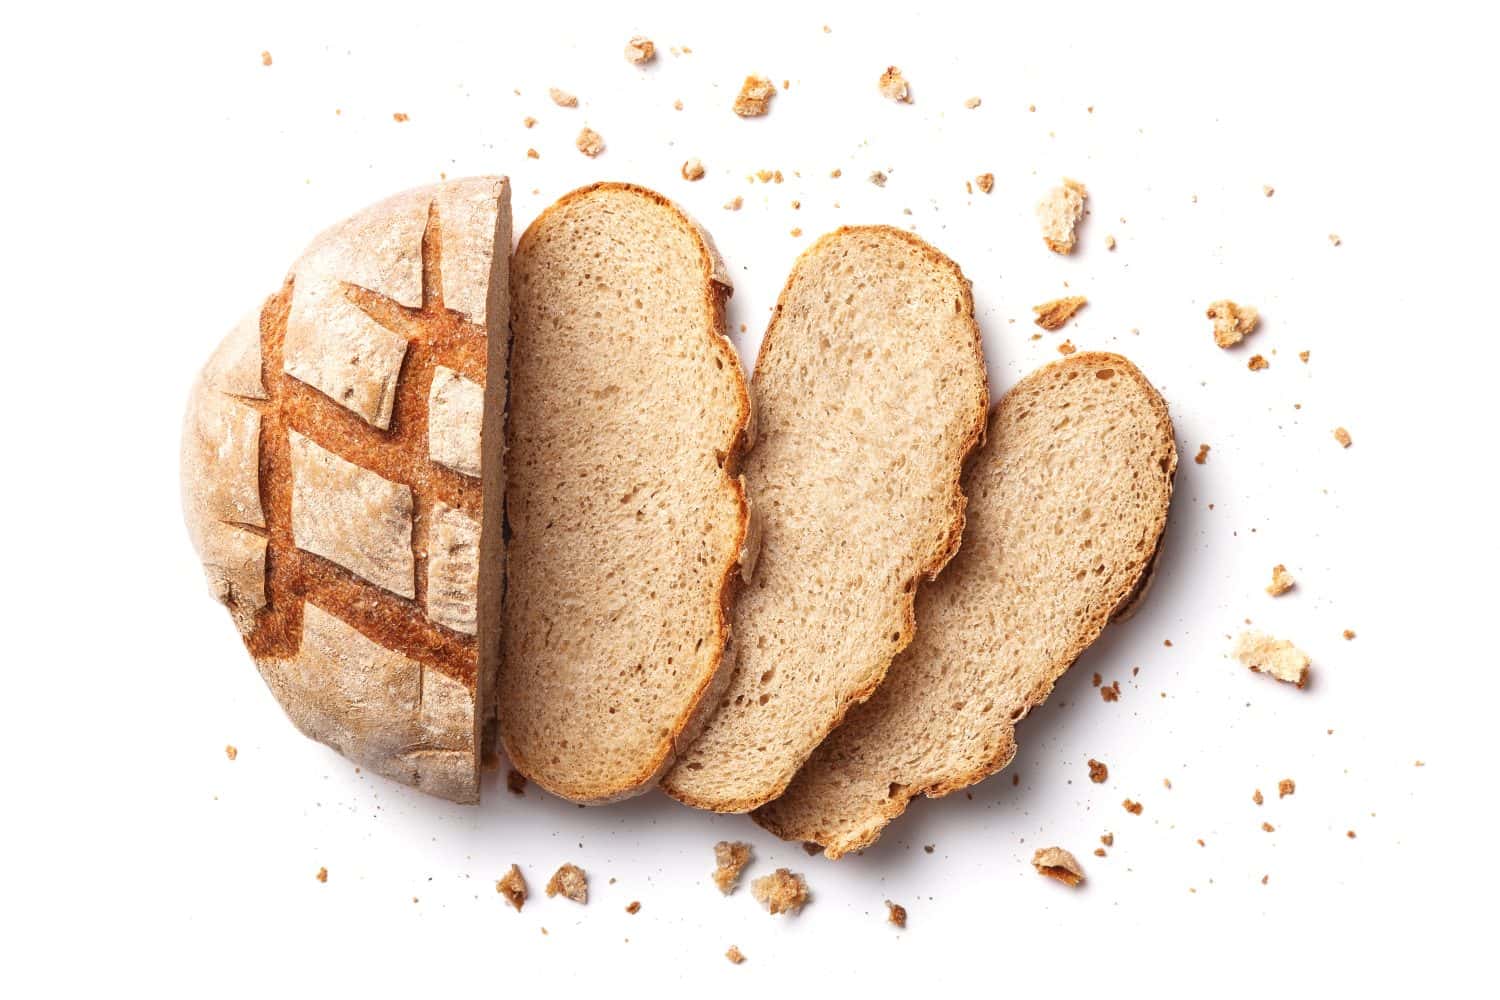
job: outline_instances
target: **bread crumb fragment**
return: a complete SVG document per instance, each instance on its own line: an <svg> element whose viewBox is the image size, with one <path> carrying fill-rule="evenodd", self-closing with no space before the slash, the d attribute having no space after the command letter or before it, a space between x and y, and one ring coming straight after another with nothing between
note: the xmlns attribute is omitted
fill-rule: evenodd
<svg viewBox="0 0 1500 1000"><path fill-rule="evenodd" d="M630 915L634 915L639 912L641 905L639 901L633 901L625 907L625 911Z"/></svg>
<svg viewBox="0 0 1500 1000"><path fill-rule="evenodd" d="M1349 839L1356 839L1356 832L1352 829L1346 831L1346 837Z"/></svg>
<svg viewBox="0 0 1500 1000"><path fill-rule="evenodd" d="M986 172L976 176L975 183L981 192L987 194L993 190L994 184L994 177L993 173Z"/></svg>
<svg viewBox="0 0 1500 1000"><path fill-rule="evenodd" d="M1341 238L1335 233L1330 233L1328 236L1331 245L1336 247L1341 245Z"/></svg>
<svg viewBox="0 0 1500 1000"><path fill-rule="evenodd" d="M521 912L528 895L528 889L524 878L517 864L513 864L503 877L496 882L496 890L517 912Z"/></svg>
<svg viewBox="0 0 1500 1000"><path fill-rule="evenodd" d="M1206 316L1213 321L1213 333L1216 344L1222 348L1227 348L1239 343L1247 335L1254 331L1258 323L1258 311L1255 307L1241 306L1230 300L1218 300L1208 306Z"/></svg>
<svg viewBox="0 0 1500 1000"><path fill-rule="evenodd" d="M237 748L233 745L226 745L224 751L228 760L233 761L237 759Z"/></svg>
<svg viewBox="0 0 1500 1000"><path fill-rule="evenodd" d="M624 55L627 61L638 66L647 64L654 59L656 52L654 42L642 36L635 36L630 39L624 50Z"/></svg>
<svg viewBox="0 0 1500 1000"><path fill-rule="evenodd" d="M1094 849L1094 855L1102 858L1108 856L1106 851L1104 847L1099 847Z"/></svg>
<svg viewBox="0 0 1500 1000"><path fill-rule="evenodd" d="M1249 371L1257 371L1269 368L1269 363L1263 355L1257 354L1249 358L1248 367Z"/></svg>
<svg viewBox="0 0 1500 1000"><path fill-rule="evenodd" d="M1112 847L1114 843L1114 836L1112 832L1101 835L1100 839L1102 844L1107 847Z"/></svg>
<svg viewBox="0 0 1500 1000"><path fill-rule="evenodd" d="M725 957L733 964L741 964L745 961L745 957L741 951L736 946L732 945L726 950Z"/></svg>
<svg viewBox="0 0 1500 1000"><path fill-rule="evenodd" d="M1050 250L1061 255L1071 254L1076 244L1076 227L1083 215L1087 192L1084 185L1074 180L1065 178L1062 184L1052 189L1036 208L1036 215L1041 224L1043 238Z"/></svg>
<svg viewBox="0 0 1500 1000"><path fill-rule="evenodd" d="M1278 798L1282 798L1295 793L1295 780L1288 778L1278 781Z"/></svg>
<svg viewBox="0 0 1500 1000"><path fill-rule="evenodd" d="M1352 439L1348 431L1340 425L1333 432L1333 436L1344 449L1350 447L1352 443Z"/></svg>
<svg viewBox="0 0 1500 1000"><path fill-rule="evenodd" d="M267 67L271 66L273 62L271 53L268 51L262 51L261 56L261 61L262 65Z"/></svg>
<svg viewBox="0 0 1500 1000"><path fill-rule="evenodd" d="M887 175L883 172L878 170L871 173L868 180L876 186L883 188L888 180Z"/></svg>
<svg viewBox="0 0 1500 1000"><path fill-rule="evenodd" d="M1346 640L1353 640L1356 636L1355 630L1350 629L1345 629L1342 633L1343 638Z"/></svg>
<svg viewBox="0 0 1500 1000"><path fill-rule="evenodd" d="M1105 238L1105 244L1106 250L1113 251L1116 247L1116 241L1112 234L1107 234Z"/></svg>
<svg viewBox="0 0 1500 1000"><path fill-rule="evenodd" d="M743 198L740 196L736 196L730 201L725 203L723 207L727 210L736 211L740 210L743 204Z"/></svg>
<svg viewBox="0 0 1500 1000"><path fill-rule="evenodd" d="M673 106L674 110L682 111L684 107L683 102L679 99L674 100Z"/></svg>
<svg viewBox="0 0 1500 1000"><path fill-rule="evenodd" d="M1304 350L1299 352L1299 359L1304 363L1308 363L1310 358L1310 350Z"/></svg>
<svg viewBox="0 0 1500 1000"><path fill-rule="evenodd" d="M1195 463L1201 465L1206 464L1211 446L1205 443L1201 443L1198 451L1194 458Z"/></svg>
<svg viewBox="0 0 1500 1000"><path fill-rule="evenodd" d="M1087 305L1087 298L1083 296L1070 296L1057 299L1032 307L1035 314L1034 324L1048 331L1058 330L1077 314L1079 310Z"/></svg>
<svg viewBox="0 0 1500 1000"><path fill-rule="evenodd" d="M1076 859L1070 852L1058 847L1048 847L1036 851L1033 857L1033 865L1040 874L1059 881L1071 887L1076 887L1084 881L1084 873Z"/></svg>
<svg viewBox="0 0 1500 1000"><path fill-rule="evenodd" d="M1142 804L1128 798L1122 803L1124 809L1128 812L1134 815L1141 815L1143 810Z"/></svg>
<svg viewBox="0 0 1500 1000"><path fill-rule="evenodd" d="M526 152L527 158L535 160L539 159L539 152L534 148L528 148Z"/></svg>
<svg viewBox="0 0 1500 1000"><path fill-rule="evenodd" d="M580 132L575 143L579 151L590 158L594 158L601 154L605 148L604 140L600 134L588 127L584 127Z"/></svg>
<svg viewBox="0 0 1500 1000"><path fill-rule="evenodd" d="M774 873L755 879L751 884L752 893L755 899L765 905L771 915L786 913L796 914L808 902L809 896L804 877L785 868L779 868Z"/></svg>
<svg viewBox="0 0 1500 1000"><path fill-rule="evenodd" d="M1261 790L1256 788L1252 796L1252 801L1258 806L1263 804L1264 798Z"/></svg>
<svg viewBox="0 0 1500 1000"><path fill-rule="evenodd" d="M523 127L530 129L534 127L537 122L536 117L528 116L523 119Z"/></svg>
<svg viewBox="0 0 1500 1000"><path fill-rule="evenodd" d="M1271 833L1275 832L1275 828L1270 822L1263 822L1260 827L1264 832Z"/></svg>
<svg viewBox="0 0 1500 1000"><path fill-rule="evenodd" d="M409 121L409 115L402 112L395 112L392 117L395 122L402 123Z"/></svg>
<svg viewBox="0 0 1500 1000"><path fill-rule="evenodd" d="M752 846L744 842L719 841L714 848L716 868L712 875L713 880L723 894L730 894L736 888L743 870L750 862L752 855Z"/></svg>
<svg viewBox="0 0 1500 1000"><path fill-rule="evenodd" d="M1275 192L1274 186L1269 185L1263 185L1263 193L1265 197L1269 198L1273 196Z"/></svg>
<svg viewBox="0 0 1500 1000"><path fill-rule="evenodd" d="M896 926L900 928L905 928L907 923L907 912L905 907L890 900L884 901L888 909L888 923Z"/></svg>
<svg viewBox="0 0 1500 1000"><path fill-rule="evenodd" d="M1268 673L1279 681L1296 684L1299 688L1305 686L1310 662L1308 657L1287 640L1278 640L1258 631L1249 630L1241 633L1234 645L1232 654L1253 671Z"/></svg>
<svg viewBox="0 0 1500 1000"><path fill-rule="evenodd" d="M577 107L579 102L576 96L555 87L549 89L549 97L558 107L573 108Z"/></svg>
<svg viewBox="0 0 1500 1000"><path fill-rule="evenodd" d="M964 102L964 107L968 109L974 109L980 107L982 102L980 97L976 96L968 97Z"/></svg>
<svg viewBox="0 0 1500 1000"><path fill-rule="evenodd" d="M1109 703L1117 702L1120 696L1121 692L1119 680L1100 688L1100 693L1103 700ZM1072 353L1071 350L1063 353ZM1073 345L1068 344L1069 348Z"/></svg>
<svg viewBox="0 0 1500 1000"><path fill-rule="evenodd" d="M878 85L881 95L899 103L911 103L911 99L908 84L897 66L889 66L880 76Z"/></svg>
<svg viewBox="0 0 1500 1000"><path fill-rule="evenodd" d="M523 795L527 784L527 780L525 776L513 768L508 770L506 781L508 791L517 795Z"/></svg>
<svg viewBox="0 0 1500 1000"><path fill-rule="evenodd" d="M1273 569L1271 583L1265 588L1267 593L1272 596L1280 596L1294 587L1296 582L1294 577L1288 572L1284 564L1277 564Z"/></svg>
<svg viewBox="0 0 1500 1000"><path fill-rule="evenodd" d="M680 171L683 178L689 181L696 181L702 178L706 172L701 160L695 158L691 158L683 163Z"/></svg>
<svg viewBox="0 0 1500 1000"><path fill-rule="evenodd" d="M1106 764L1100 761L1090 758L1087 763L1090 781L1097 784L1101 784L1106 782L1108 778L1108 769Z"/></svg>
<svg viewBox="0 0 1500 1000"><path fill-rule="evenodd" d="M777 92L773 83L765 77L751 75L746 77L733 105L733 111L741 117L756 117L765 115L768 111L770 102Z"/></svg>
<svg viewBox="0 0 1500 1000"><path fill-rule="evenodd" d="M320 867L315 877L318 882L326 884L328 880L328 869L325 867Z"/></svg>
<svg viewBox="0 0 1500 1000"><path fill-rule="evenodd" d="M571 863L565 863L553 874L546 887L546 895L550 898L559 894L575 902L583 904L587 903L587 877L585 871Z"/></svg>
<svg viewBox="0 0 1500 1000"><path fill-rule="evenodd" d="M1076 352L1076 347L1072 344L1071 340L1066 340L1057 346L1057 350L1060 354L1065 356L1070 355ZM1105 700L1113 700L1107 696Z"/></svg>

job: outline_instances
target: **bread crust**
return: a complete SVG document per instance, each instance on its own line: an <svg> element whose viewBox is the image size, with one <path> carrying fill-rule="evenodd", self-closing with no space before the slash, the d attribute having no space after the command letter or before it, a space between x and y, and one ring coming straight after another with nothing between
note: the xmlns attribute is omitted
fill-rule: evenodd
<svg viewBox="0 0 1500 1000"><path fill-rule="evenodd" d="M956 554L961 544L967 500L961 486L962 467L985 439L989 401L988 376L983 353L982 336L975 316L971 282L953 260L911 233L886 225L842 226L822 236L799 255L779 296L757 355L756 371L774 346L794 280L804 262L815 257L826 244L866 232L894 237L914 247L934 269L951 272L963 294L962 313L971 329L973 354L982 377L973 421L964 438L950 485L951 504L947 531L933 555L917 574L933 581ZM819 738L819 742L839 726L851 708L867 700L878 688L893 658L910 644L915 634L915 587L902 600L903 617L898 640L890 644L890 653L867 682L849 695L837 709ZM795 771L777 782L771 795L708 800L665 779L662 790L687 806L723 813L748 813L783 794ZM706 724L713 712L709 710L699 724Z"/></svg>
<svg viewBox="0 0 1500 1000"><path fill-rule="evenodd" d="M833 860L873 844L890 821L901 814L916 795L938 798L970 786L1006 768L1016 754L1015 726L1048 697L1057 679L1077 660L1110 622L1133 613L1147 589L1162 546L1178 459L1172 422L1164 400L1142 373L1123 356L1102 352L1085 352L1052 363L1026 377L994 406L988 423L998 426L1005 411L1023 397L1019 390L1062 367L1090 370L1107 366L1133 380L1141 389L1159 423L1162 440L1168 444L1170 457L1165 469L1167 496L1147 529L1157 543L1126 578L1128 585L1077 633L1075 641L1057 655L1011 717L1003 719L990 736L987 752L975 767L953 776L913 785L891 784L887 798L877 801L847 830L835 831L800 822L782 799L753 812L754 821L782 839L814 842L824 847L826 856Z"/></svg>
<svg viewBox="0 0 1500 1000"><path fill-rule="evenodd" d="M599 192L619 192L641 196L666 211L692 234L698 246L703 289L702 303L709 318L708 341L730 371L736 372L736 411L731 438L724 449L721 485L732 492L737 513L732 546L727 546L719 576L714 653L688 700L650 759L641 769L613 787L602 788L581 782L559 781L538 767L511 738L502 719L498 735L508 757L517 770L550 793L582 804L603 804L628 798L649 790L672 765L681 749L703 723L702 707L728 680L726 649L729 643L732 607L740 582L739 568L750 527L750 513L743 481L738 474L738 466L751 441L752 405L739 357L728 337L727 301L734 291L726 266L705 229L671 200L650 189L626 182L599 182L575 189L561 197L532 221L519 240L512 260L520 260L540 229L571 204Z"/></svg>

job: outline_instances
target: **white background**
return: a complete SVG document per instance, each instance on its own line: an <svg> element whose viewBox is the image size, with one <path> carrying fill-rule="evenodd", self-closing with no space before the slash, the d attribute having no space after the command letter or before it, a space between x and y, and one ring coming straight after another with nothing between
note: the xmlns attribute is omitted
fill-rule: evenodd
<svg viewBox="0 0 1500 1000"><path fill-rule="evenodd" d="M159 995L523 993L562 981L630 994L802 990L1223 994L1480 986L1493 945L1494 453L1494 26L1449 6L1035 4L942 11L935 5L528 5L412 3L316 13L305 4L33 6L8 14L4 42L4 448L6 751L0 988L15 996L144 987ZM312 234L384 194L440 178L490 171L513 177L518 231L558 195L597 178L639 181L678 200L713 232L737 284L729 319L747 366L792 260L815 236L843 223L909 226L958 261L974 283L994 394L1073 344L1127 353L1168 397L1182 461L1161 574L1140 615L1108 631L1020 730L1016 764L966 795L918 803L867 853L833 864L776 841L745 818L699 815L656 794L588 811L486 776L482 808L458 808L371 777L296 734L258 678L226 614L209 599L179 516L177 431L190 379L223 332L271 289ZM709 882L713 842L726 836L756 844L755 876L783 864L805 873L815 898L799 918L768 917L744 891L723 899ZM1310 652L1314 682L1303 692L1248 672L1224 656L1246 618ZM1088 184L1091 214L1071 259L1044 251L1031 207L1064 174ZM1218 351L1203 311L1220 296L1260 306L1264 319L1247 350ZM728 106L747 72L790 81L763 120L738 120ZM1031 851L1054 843L1082 858L1089 882L1074 892L1033 873ZM1091 299L1073 327L1033 341L1030 306L1072 291ZM570 859L590 872L588 906L540 895L550 871ZM493 881L516 861L535 893L520 915L502 904ZM874 82L894 62L912 82L911 106L883 101ZM656 40L657 62L639 70L621 56L637 31ZM1300 581L1277 601L1262 591L1278 561ZM589 161L572 144L586 122L609 147ZM1124 692L1106 705L1088 683L1096 670ZM884 924L887 897L908 907L905 932ZM577 93L579 109L552 106L549 85ZM1087 782L1089 756L1109 763L1108 784ZM709 174L692 185L677 170L699 156ZM964 181L990 171L993 194L966 193ZM781 185L746 180L760 168L783 171Z"/></svg>

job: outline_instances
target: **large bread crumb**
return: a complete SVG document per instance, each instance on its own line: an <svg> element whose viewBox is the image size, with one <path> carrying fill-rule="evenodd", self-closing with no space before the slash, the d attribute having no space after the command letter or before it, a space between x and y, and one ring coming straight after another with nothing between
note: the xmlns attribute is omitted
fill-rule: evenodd
<svg viewBox="0 0 1500 1000"><path fill-rule="evenodd" d="M560 894L573 901L580 903L587 903L587 879L585 871L571 863L566 863L559 868L550 879L545 890L548 898Z"/></svg>
<svg viewBox="0 0 1500 1000"><path fill-rule="evenodd" d="M1041 225L1043 239L1053 252L1064 255L1071 254L1076 244L1076 227L1084 213L1084 205L1087 195L1086 187L1079 182L1065 178L1062 184L1052 189L1037 206L1036 213Z"/></svg>
<svg viewBox="0 0 1500 1000"><path fill-rule="evenodd" d="M576 145L580 152L589 157L594 158L601 154L605 148L604 140L600 134L588 127L584 127L580 132L576 140Z"/></svg>
<svg viewBox="0 0 1500 1000"><path fill-rule="evenodd" d="M713 880L723 894L730 894L736 888L743 870L751 862L752 850L750 843L721 841L714 846L715 859L717 867L712 874Z"/></svg>
<svg viewBox="0 0 1500 1000"><path fill-rule="evenodd" d="M1106 763L1090 758L1087 763L1091 782L1096 783L1105 783L1108 779L1108 769Z"/></svg>
<svg viewBox="0 0 1500 1000"><path fill-rule="evenodd" d="M882 73L878 84L880 92L883 96L891 100L902 103L911 103L910 90L907 82L897 66L890 66Z"/></svg>
<svg viewBox="0 0 1500 1000"><path fill-rule="evenodd" d="M779 868L772 874L755 879L751 884L752 893L757 901L763 903L772 915L786 913L797 914L810 898L803 876L786 868Z"/></svg>
<svg viewBox="0 0 1500 1000"><path fill-rule="evenodd" d="M1070 296L1051 301L1032 307L1035 314L1035 324L1048 331L1058 330L1064 325L1082 308L1088 303L1085 296Z"/></svg>
<svg viewBox="0 0 1500 1000"><path fill-rule="evenodd" d="M625 59L634 65L644 65L652 61L655 55L655 45L651 40L641 36L634 36L627 44L624 51Z"/></svg>
<svg viewBox="0 0 1500 1000"><path fill-rule="evenodd" d="M1310 663L1309 658L1289 641L1275 639L1261 632L1250 630L1241 633L1234 645L1232 652L1244 665L1255 671L1267 673L1281 681L1296 684L1299 688L1305 685Z"/></svg>
<svg viewBox="0 0 1500 1000"><path fill-rule="evenodd" d="M549 95L552 101L557 105L561 107L573 108L578 106L578 97L554 87L549 89Z"/></svg>
<svg viewBox="0 0 1500 1000"><path fill-rule="evenodd" d="M746 77L733 106L734 113L742 117L752 117L763 116L768 112L770 100L778 93L772 82L764 77L752 75Z"/></svg>
<svg viewBox="0 0 1500 1000"><path fill-rule="evenodd" d="M504 876L496 882L496 890L517 912L521 911L529 893L524 878L517 865L513 864Z"/></svg>
<svg viewBox="0 0 1500 1000"><path fill-rule="evenodd" d="M1254 330L1258 323L1258 309L1248 306L1242 307L1229 300L1220 300L1210 304L1206 313L1207 317L1213 321L1213 332L1216 344L1222 348L1227 348L1239 343L1243 338Z"/></svg>
<svg viewBox="0 0 1500 1000"><path fill-rule="evenodd" d="M1058 847L1050 847L1036 850L1032 864L1040 874L1057 880L1071 887L1075 887L1084 881L1084 873L1076 859L1070 852Z"/></svg>
<svg viewBox="0 0 1500 1000"><path fill-rule="evenodd" d="M1277 564L1273 569L1271 582L1266 588L1266 592L1272 596L1280 596L1294 587L1296 582L1294 578L1287 570L1284 564Z"/></svg>

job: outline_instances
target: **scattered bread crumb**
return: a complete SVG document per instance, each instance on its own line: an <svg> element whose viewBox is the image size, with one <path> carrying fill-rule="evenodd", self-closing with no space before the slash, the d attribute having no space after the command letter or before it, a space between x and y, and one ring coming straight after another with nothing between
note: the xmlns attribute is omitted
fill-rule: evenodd
<svg viewBox="0 0 1500 1000"><path fill-rule="evenodd" d="M1195 463L1201 465L1206 464L1211 446L1203 442L1199 447L1198 451L1194 458Z"/></svg>
<svg viewBox="0 0 1500 1000"><path fill-rule="evenodd" d="M1106 851L1104 847L1099 847L1094 849L1094 855L1102 858L1108 856Z"/></svg>
<svg viewBox="0 0 1500 1000"><path fill-rule="evenodd" d="M228 760L233 761L237 759L237 748L233 745L226 745L224 751Z"/></svg>
<svg viewBox="0 0 1500 1000"><path fill-rule="evenodd" d="M326 867L320 867L315 876L316 880L321 883L326 883L328 880L328 871Z"/></svg>
<svg viewBox="0 0 1500 1000"><path fill-rule="evenodd" d="M976 96L968 97L964 102L964 107L968 109L974 109L980 107L982 102L980 97Z"/></svg>
<svg viewBox="0 0 1500 1000"><path fill-rule="evenodd" d="M733 105L734 112L741 117L756 117L765 115L768 111L770 101L777 92L773 83L765 77L751 75L746 77L739 93Z"/></svg>
<svg viewBox="0 0 1500 1000"><path fill-rule="evenodd" d="M1269 363L1263 355L1257 354L1249 358L1248 367L1249 371L1257 371L1269 368Z"/></svg>
<svg viewBox="0 0 1500 1000"><path fill-rule="evenodd" d="M683 163L680 171L683 178L689 181L696 181L702 178L706 172L701 160L695 158L691 158Z"/></svg>
<svg viewBox="0 0 1500 1000"><path fill-rule="evenodd" d="M1228 348L1238 343L1258 326L1258 310L1254 307L1246 306L1242 307L1230 300L1220 300L1210 304L1206 313L1207 317L1213 321L1213 333L1216 344L1222 348Z"/></svg>
<svg viewBox="0 0 1500 1000"><path fill-rule="evenodd" d="M799 227L795 227L790 230L790 235L795 238L802 236L802 229Z"/></svg>
<svg viewBox="0 0 1500 1000"><path fill-rule="evenodd" d="M1295 793L1295 780L1288 778L1278 781L1278 798L1282 798Z"/></svg>
<svg viewBox="0 0 1500 1000"><path fill-rule="evenodd" d="M905 928L907 923L907 912L905 907L890 900L884 901L888 909L888 922L900 928Z"/></svg>
<svg viewBox="0 0 1500 1000"><path fill-rule="evenodd" d="M1100 839L1102 844L1107 847L1112 847L1114 843L1114 836L1112 832L1102 834Z"/></svg>
<svg viewBox="0 0 1500 1000"><path fill-rule="evenodd" d="M580 152L591 158L597 157L604 151L605 145L602 136L590 128L584 127L580 132L575 143Z"/></svg>
<svg viewBox="0 0 1500 1000"><path fill-rule="evenodd" d="M523 795L527 784L527 779L518 771L512 768L508 770L506 781L507 789L512 793L518 795Z"/></svg>
<svg viewBox="0 0 1500 1000"><path fill-rule="evenodd" d="M887 181L887 175L883 172L878 170L871 173L869 177L869 181L879 187L884 187Z"/></svg>
<svg viewBox="0 0 1500 1000"><path fill-rule="evenodd" d="M523 875L517 865L513 864L503 877L496 882L496 890L517 912L521 911L528 895L528 889Z"/></svg>
<svg viewBox="0 0 1500 1000"><path fill-rule="evenodd" d="M639 912L641 905L639 901L633 901L625 907L625 911L629 914L633 915Z"/></svg>
<svg viewBox="0 0 1500 1000"><path fill-rule="evenodd" d="M1106 764L1100 761L1090 758L1087 763L1090 781L1100 785L1108 780L1108 769Z"/></svg>
<svg viewBox="0 0 1500 1000"><path fill-rule="evenodd" d="M1028 107L1028 111L1033 113L1037 110L1035 104L1029 104Z"/></svg>
<svg viewBox="0 0 1500 1000"><path fill-rule="evenodd" d="M1346 837L1349 839L1356 839L1356 832L1352 829L1346 831Z"/></svg>
<svg viewBox="0 0 1500 1000"><path fill-rule="evenodd" d="M1299 352L1299 359L1304 363L1308 363L1310 358L1310 351L1304 350Z"/></svg>
<svg viewBox="0 0 1500 1000"><path fill-rule="evenodd" d="M1280 596L1294 587L1296 582L1294 578L1287 570L1284 564L1278 564L1273 568L1271 582L1266 588L1266 592L1272 596Z"/></svg>
<svg viewBox="0 0 1500 1000"><path fill-rule="evenodd" d="M549 89L549 95L552 101L558 106L568 108L572 108L577 107L579 102L577 97L558 88L554 87Z"/></svg>
<svg viewBox="0 0 1500 1000"><path fill-rule="evenodd" d="M1036 851L1033 857L1033 865L1040 874L1057 880L1071 887L1075 887L1084 881L1084 873L1076 859L1070 852L1058 847L1048 847Z"/></svg>
<svg viewBox="0 0 1500 1000"><path fill-rule="evenodd" d="M728 210L737 211L743 206L743 199L741 196L737 196L725 203L723 207Z"/></svg>
<svg viewBox="0 0 1500 1000"><path fill-rule="evenodd" d="M1275 828L1270 822L1263 822L1260 827L1264 832L1271 833L1275 832Z"/></svg>
<svg viewBox="0 0 1500 1000"><path fill-rule="evenodd" d="M994 174L987 172L976 176L975 183L981 192L987 194L991 192L994 186Z"/></svg>
<svg viewBox="0 0 1500 1000"><path fill-rule="evenodd" d="M395 122L402 123L409 121L409 115L402 112L395 112L392 117Z"/></svg>
<svg viewBox="0 0 1500 1000"><path fill-rule="evenodd" d="M1331 244L1336 247L1341 245L1341 238L1335 233L1329 233L1328 238Z"/></svg>
<svg viewBox="0 0 1500 1000"><path fill-rule="evenodd" d="M1126 798L1122 804L1124 809L1128 812L1134 815L1141 815L1143 810L1142 804L1133 800Z"/></svg>
<svg viewBox="0 0 1500 1000"><path fill-rule="evenodd" d="M1256 788L1252 796L1252 801L1258 806L1263 804L1264 798L1261 790Z"/></svg>
<svg viewBox="0 0 1500 1000"><path fill-rule="evenodd" d="M1305 685L1310 664L1309 658L1289 641L1275 639L1261 632L1250 630L1241 633L1234 645L1232 652L1244 665L1255 671L1267 673L1281 681L1295 684L1300 688Z"/></svg>
<svg viewBox="0 0 1500 1000"><path fill-rule="evenodd" d="M773 873L753 880L751 887L754 898L764 904L772 915L787 913L796 914L806 903L809 897L805 880L801 874L793 873L788 868L779 868Z"/></svg>
<svg viewBox="0 0 1500 1000"><path fill-rule="evenodd" d="M1270 185L1263 185L1263 193L1265 197L1269 198L1274 195L1275 189Z"/></svg>
<svg viewBox="0 0 1500 1000"><path fill-rule="evenodd" d="M745 957L738 947L732 945L726 950L725 957L733 964L741 964L745 961Z"/></svg>
<svg viewBox="0 0 1500 1000"><path fill-rule="evenodd" d="M1095 671L1092 676L1092 687L1098 688L1102 683L1102 675Z"/></svg>
<svg viewBox="0 0 1500 1000"><path fill-rule="evenodd" d="M579 903L587 903L587 877L585 871L571 863L565 863L553 874L546 887L546 894L549 898L561 894L566 898Z"/></svg>
<svg viewBox="0 0 1500 1000"><path fill-rule="evenodd" d="M1343 638L1346 640L1353 640L1356 636L1355 630L1345 629L1342 633Z"/></svg>
<svg viewBox="0 0 1500 1000"><path fill-rule="evenodd" d="M526 152L527 158L535 160L539 158L539 152L534 148L528 148Z"/></svg>
<svg viewBox="0 0 1500 1000"><path fill-rule="evenodd" d="M723 894L730 894L736 888L743 870L750 862L752 855L752 846L744 842L719 841L714 848L716 868L712 875L713 880Z"/></svg>
<svg viewBox="0 0 1500 1000"><path fill-rule="evenodd" d="M530 129L534 127L537 122L536 117L528 116L523 119L523 127Z"/></svg>
<svg viewBox="0 0 1500 1000"><path fill-rule="evenodd" d="M627 44L624 50L624 55L627 61L636 65L645 65L653 60L656 52L654 42L642 36L634 36Z"/></svg>
<svg viewBox="0 0 1500 1000"><path fill-rule="evenodd" d="M1076 227L1083 215L1087 192L1085 186L1077 181L1065 178L1062 184L1052 189L1036 207L1036 214L1041 224L1043 238L1050 250L1063 255L1071 254L1076 244Z"/></svg>
<svg viewBox="0 0 1500 1000"><path fill-rule="evenodd" d="M1348 431L1342 427L1337 427L1333 432L1333 436L1344 449L1350 447L1352 443L1352 439Z"/></svg>
<svg viewBox="0 0 1500 1000"><path fill-rule="evenodd" d="M911 99L908 84L897 66L889 66L880 76L878 85L881 95L891 100L902 103L911 103Z"/></svg>
<svg viewBox="0 0 1500 1000"><path fill-rule="evenodd" d="M1066 340L1057 346L1057 350L1060 354L1065 356L1070 355L1076 352L1076 347L1072 344L1071 340ZM1107 697L1106 700L1113 700Z"/></svg>
<svg viewBox="0 0 1500 1000"><path fill-rule="evenodd" d="M1105 238L1105 246L1107 250L1112 251L1116 249L1116 241L1112 234L1107 234Z"/></svg>
<svg viewBox="0 0 1500 1000"><path fill-rule="evenodd" d="M1163 778L1163 785L1165 789L1170 790L1172 789L1172 784L1169 778Z"/></svg>
<svg viewBox="0 0 1500 1000"><path fill-rule="evenodd" d="M272 65L273 61L271 53L268 51L262 51L261 56L261 61L262 65L268 67Z"/></svg>
<svg viewBox="0 0 1500 1000"><path fill-rule="evenodd" d="M680 99L674 100L673 106L674 110L681 111L684 107L683 103Z"/></svg>
<svg viewBox="0 0 1500 1000"><path fill-rule="evenodd" d="M1116 681L1111 684L1101 687L1100 692L1102 698L1105 702L1112 703L1118 701L1121 691L1119 681ZM1072 353L1070 351L1063 353Z"/></svg>
<svg viewBox="0 0 1500 1000"><path fill-rule="evenodd" d="M1032 307L1035 314L1034 324L1048 331L1058 330L1077 314L1079 310L1087 305L1087 298L1083 296L1070 296L1051 301Z"/></svg>

